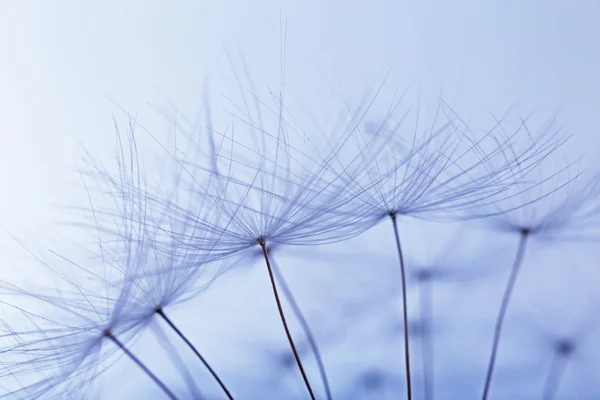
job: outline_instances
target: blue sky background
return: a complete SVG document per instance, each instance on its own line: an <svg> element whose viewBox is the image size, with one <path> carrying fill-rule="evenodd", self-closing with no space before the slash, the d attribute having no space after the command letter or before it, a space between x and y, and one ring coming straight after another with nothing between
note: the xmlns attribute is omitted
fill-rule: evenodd
<svg viewBox="0 0 600 400"><path fill-rule="evenodd" d="M421 100L425 110L441 96L476 130L491 125L490 112L498 116L514 105L522 115L536 109L543 117L560 111L559 122L576 135L566 149L571 158L584 152L593 167L600 147L597 117L600 101L599 1L583 0L573 3L561 1L373 1L360 4L344 1L181 1L173 2L147 1L61 2L23 1L0 4L0 224L42 249L50 232L69 234L69 228L54 224L67 218L63 205L85 204L85 196L74 168L83 145L109 164L114 147L113 115L122 122L124 117L114 101L154 133L168 138L170 126L151 106L174 108L192 120L206 103L205 88L210 88L210 107L218 116L214 124L227 123L221 111L229 106L222 95L236 96L238 89L225 50L231 52L238 73L243 53L257 91L266 94L280 79L281 15L287 22L286 98L299 115L318 114L327 127L345 100L355 105L393 63L388 88L411 87L411 101ZM363 372L375 369L386 371L383 387L389 394L367 394L364 398L393 398L403 387L401 342L389 315L399 315L394 252L388 226L382 226L351 243L318 250L337 255L348 270L335 266L319 253L280 259L319 335L340 398L360 398L354 388ZM201 346L243 398L304 398L300 378L276 365L277 355L287 350L263 269L240 268L222 279L204 296L173 311L173 315ZM527 324L547 326L550 331L575 326L597 310L600 299L594 292L593 246L546 249L541 245L532 249L535 270L524 275L513 322L516 328L502 357L521 366L498 372L497 399L538 398L548 361L541 338ZM442 284L436 293L441 327L436 345L440 347L436 399L476 398L481 389L495 308L516 241L502 237L483 241L499 271L461 288ZM594 379L600 347L590 340L578 366L569 370L561 399L600 399L600 386ZM123 359L107 376L106 385L100 385L98 399L144 398L158 392ZM452 236L452 228L412 222L404 226L414 262L427 262L431 252L422 242L434 233L440 245ZM27 258L6 234L0 242L3 259L2 279L26 280ZM145 335L135 347L169 381L176 382L177 374L154 349L153 335ZM382 260L376 274L347 253L364 246ZM559 293L571 284L578 295L567 300ZM474 261L459 250L468 265ZM198 383L212 384L206 376Z"/></svg>

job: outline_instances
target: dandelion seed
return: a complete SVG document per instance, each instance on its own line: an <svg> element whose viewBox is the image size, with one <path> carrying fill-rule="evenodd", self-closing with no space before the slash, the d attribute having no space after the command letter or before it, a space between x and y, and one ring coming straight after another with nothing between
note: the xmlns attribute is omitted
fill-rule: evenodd
<svg viewBox="0 0 600 400"><path fill-rule="evenodd" d="M85 287L71 278L60 275L66 286L60 290L59 295L35 293L8 284L4 284L4 293L11 298L29 301L45 310L43 315L33 313L22 307L13 306L35 329L13 329L3 337L16 340L16 344L3 348L1 353L16 358L2 369L1 376L21 377L28 380L31 374L45 374L41 378L30 383L24 383L21 388L9 391L5 397L14 396L21 398L63 398L64 393L85 393L92 382L110 366L112 358L119 353L127 355L167 394L174 399L172 392L145 367L127 348L126 344L138 335L146 323L130 310L129 297L131 286L127 285L114 286L107 292L102 291L107 288L98 276L90 275L81 282L87 282ZM83 268L72 268L78 265L69 261L70 270L68 276L75 276L74 272L83 271ZM107 341L112 341L117 347L107 346Z"/></svg>
<svg viewBox="0 0 600 400"><path fill-rule="evenodd" d="M209 372L229 399L234 399L223 381L199 351L167 315L165 308L184 302L204 291L226 268L223 264L211 277L209 272L214 258L210 249L192 250L173 239L173 235L177 232L189 233L189 226L174 224L169 215L162 215L150 206L158 195L150 193L147 183L140 169L134 131L130 129L127 137L129 145L126 149L121 143L121 136L117 129L119 170L129 171L115 178L99 167L95 168L95 182L108 187L117 203L117 211L112 214L117 221L121 218L124 225L134 224L138 227L137 236L124 236L120 229L112 232L114 241L133 241L146 246L146 258L133 267L124 270L124 277L134 289L131 295L139 313L146 318L157 315L184 341ZM174 204L178 201L177 192L173 191L165 199ZM180 172L176 167L170 180L177 186ZM199 286L198 281L206 275L210 276ZM124 155L127 151L130 155L130 160L126 161ZM210 211L206 210L205 215L210 219ZM193 237L200 237L201 232L197 232ZM103 214L111 215L110 209ZM98 177L105 177L101 181Z"/></svg>
<svg viewBox="0 0 600 400"><path fill-rule="evenodd" d="M364 231L365 225L328 211L338 206L339 193L344 189L335 183L330 163L343 146L339 145L333 148L329 154L321 158L308 155L307 151L301 150L304 137L299 135L300 145L292 145L283 113L283 97L276 98L274 110L270 110L271 115L276 117L275 134L253 123L248 110L243 110L244 124L248 126L252 137L257 139L259 148L253 149L243 145L240 140L228 137L223 133L212 131L212 135L218 135L215 153L208 169L210 184L204 185L196 179L192 179L188 186L195 192L197 200L210 202L220 217L210 220L185 208L175 207L169 202L163 202L163 212L182 225L192 226L191 232L201 231L207 233L199 237L193 234L170 232L175 241L194 251L204 251L208 249L222 258L243 254L258 246L262 251L281 319L292 350L295 355L293 340L283 313L271 263L266 248L272 245L311 245L343 240ZM300 359L296 358L310 395L314 396ZM189 163L186 168L194 169L203 168ZM256 109L264 104L255 99ZM265 121L260 114L257 121Z"/></svg>
<svg viewBox="0 0 600 400"><path fill-rule="evenodd" d="M500 201L508 188L521 178L515 175L514 168L518 165L525 170L535 167L562 143L556 136L543 137L523 151L507 157L507 152L513 148L514 135L500 142L491 131L476 140L467 137L451 118L445 123L441 121L443 113L450 109L439 104L432 125L425 130L424 138L420 138L419 115L407 152L390 143L390 139L398 135L406 120L405 116L394 121L400 102L394 98L377 130L370 124L371 136L365 136L359 127L353 132L359 144L358 155L347 164L341 163L341 175L346 187L345 196L349 205L348 215L358 214L372 225L389 218L392 223L402 282L403 320L407 319L406 288L406 270L398 226L398 218L408 216L427 219L456 220L481 217L485 214L470 215L465 214ZM408 326L405 322L405 359L407 394L409 400L412 396L410 373L409 337ZM488 141L492 144L491 150L484 150ZM356 112L350 116L363 114ZM345 212L343 208L337 212ZM388 128L388 133L382 134Z"/></svg>
<svg viewBox="0 0 600 400"><path fill-rule="evenodd" d="M524 168L519 163L514 167L515 175L521 179L516 184L515 195L508 196L505 200L494 205L502 214L491 218L491 222L501 230L518 233L519 239L517 251L503 295L496 320L491 352L486 375L482 399L487 399L490 389L498 350L504 326L504 322L512 294L522 266L528 242L535 238L556 240L572 229L572 233L584 229L597 209L590 206L599 192L598 176L593 176L587 184L577 189L576 183L582 174L577 164L568 163L552 174L545 174L544 166L552 159L548 158L545 163L540 163L534 168ZM555 134L560 131L553 120L543 126L540 133L534 137L528 126L527 119L523 119L516 131L522 133L531 142L535 142L537 137ZM496 128L504 132L504 128L498 120Z"/></svg>

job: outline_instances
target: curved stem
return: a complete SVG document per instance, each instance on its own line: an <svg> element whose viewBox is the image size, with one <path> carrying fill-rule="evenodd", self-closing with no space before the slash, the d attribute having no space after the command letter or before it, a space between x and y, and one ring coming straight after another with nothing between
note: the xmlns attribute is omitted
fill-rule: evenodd
<svg viewBox="0 0 600 400"><path fill-rule="evenodd" d="M317 345L316 340L304 316L282 274L274 260L271 258L271 265L275 276L283 293L287 299L291 307L307 338L310 347L315 357L321 378L322 378L327 400L332 400L332 396L330 387L326 373L325 367Z"/></svg>
<svg viewBox="0 0 600 400"><path fill-rule="evenodd" d="M192 376L188 367L182 358L180 352L175 347L162 328L157 323L152 326L154 335L155 334L163 349L184 381L189 391L189 393L194 400L206 400L195 381L194 376Z"/></svg>
<svg viewBox="0 0 600 400"><path fill-rule="evenodd" d="M526 246L529 235L529 231L522 231L521 234L517 251L511 272L502 299L498 315L496 321L492 348L487 371L484 389L482 396L482 400L486 400L488 396L492 377L503 327L505 317L510 299L520 270L525 253Z"/></svg>
<svg viewBox="0 0 600 400"><path fill-rule="evenodd" d="M229 400L233 400L232 396L220 378L205 359L200 353L197 349L187 338L166 315L162 309L157 309L156 312L173 330L188 346L195 354L200 360L210 373L217 382L226 395Z"/></svg>
<svg viewBox="0 0 600 400"><path fill-rule="evenodd" d="M302 376L305 384L312 400L315 400L315 396L311 387L298 353L287 324L281 303L279 297L273 271L264 242L260 244L267 267L274 295L277 305L280 317L289 342L291 348Z"/></svg>
<svg viewBox="0 0 600 400"><path fill-rule="evenodd" d="M399 259L401 272L403 317L404 333L405 355L406 380L407 386L407 399L411 400L412 398L411 380L410 367L409 337L407 302L406 283L406 277L405 266L402 249L397 224L396 214L392 214L391 217L393 225L396 243Z"/></svg>
<svg viewBox="0 0 600 400"><path fill-rule="evenodd" d="M551 363L550 370L545 382L544 389L542 396L542 400L553 400L557 394L560 383L566 369L567 361L568 361L565 356L555 352Z"/></svg>
<svg viewBox="0 0 600 400"><path fill-rule="evenodd" d="M125 345L118 340L110 331L106 331L103 335L112 341L144 372L149 378L153 380L168 397L172 400L179 400L170 389L153 373L149 370L147 366L140 361L136 356L129 351Z"/></svg>
<svg viewBox="0 0 600 400"><path fill-rule="evenodd" d="M424 387L424 400L433 400L434 396L434 355L432 339L433 319L433 312L432 289L430 280L423 280L419 282L420 308L420 321L423 331L421 338Z"/></svg>

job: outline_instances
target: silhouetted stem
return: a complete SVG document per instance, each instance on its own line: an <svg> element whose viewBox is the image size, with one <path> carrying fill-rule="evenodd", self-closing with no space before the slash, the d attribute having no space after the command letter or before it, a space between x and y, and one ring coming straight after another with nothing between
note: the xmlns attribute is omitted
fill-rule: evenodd
<svg viewBox="0 0 600 400"><path fill-rule="evenodd" d="M401 273L403 318L404 332L405 356L406 379L407 385L407 399L412 400L411 380L410 369L409 335L407 303L406 282L406 276L405 267L401 244L397 224L396 214L390 214L393 224L396 243L399 258Z"/></svg>
<svg viewBox="0 0 600 400"><path fill-rule="evenodd" d="M420 322L423 331L421 336L422 350L423 375L424 383L424 400L433 400L434 396L434 388L433 384L434 378L434 354L431 334L433 326L433 312L432 289L430 280L423 280L419 282L420 308Z"/></svg>
<svg viewBox="0 0 600 400"><path fill-rule="evenodd" d="M133 354L109 331L105 331L104 336L108 338L112 341L144 372L149 378L153 380L168 397L172 400L178 400L177 398L171 390L153 373Z"/></svg>
<svg viewBox="0 0 600 400"><path fill-rule="evenodd" d="M195 354L200 360L220 386L228 398L229 400L233 400L232 396L220 378L205 359L200 353L197 349L166 315L162 309L157 309L156 313L165 320L165 321L173 330L188 346Z"/></svg>
<svg viewBox="0 0 600 400"><path fill-rule="evenodd" d="M315 400L315 396L311 387L298 353L289 329L287 323L279 297L273 271L266 248L266 246L263 241L260 245L262 249L264 257L267 267L271 283L274 295L277 305L280 317L288 339L289 343L306 386L312 400Z"/></svg>
<svg viewBox="0 0 600 400"><path fill-rule="evenodd" d="M529 232L524 230L521 233L518 247L513 266L502 299L498 315L496 321L492 348L487 371L484 389L482 396L483 400L487 399L489 391L496 360L499 343L501 336L505 317L510 299L521 267L525 252Z"/></svg>
<svg viewBox="0 0 600 400"><path fill-rule="evenodd" d="M283 293L287 299L292 309L306 336L317 363L320 375L322 379L326 395L327 400L332 400L332 396L324 364L321 357L315 338L308 324L291 291L275 262L275 260L271 259L271 265L275 276Z"/></svg>
<svg viewBox="0 0 600 400"><path fill-rule="evenodd" d="M550 370L545 382L542 400L553 400L557 394L559 386L565 371L568 359L565 356L555 352L551 363Z"/></svg>

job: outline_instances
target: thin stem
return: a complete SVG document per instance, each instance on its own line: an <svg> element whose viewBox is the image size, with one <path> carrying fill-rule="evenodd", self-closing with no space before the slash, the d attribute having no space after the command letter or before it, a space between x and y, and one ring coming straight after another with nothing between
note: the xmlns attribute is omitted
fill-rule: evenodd
<svg viewBox="0 0 600 400"><path fill-rule="evenodd" d="M179 372L187 387L192 398L196 400L205 400L205 398L198 386L188 367L175 347L172 342L167 336L164 330L157 324L153 326L153 331L166 353L175 367Z"/></svg>
<svg viewBox="0 0 600 400"><path fill-rule="evenodd" d="M482 400L486 400L488 396L489 391L497 354L505 317L510 299L524 258L527 240L530 235L530 231L525 229L521 231L519 243L513 266L502 299L498 315L496 321L492 348L487 371L484 389L482 396Z"/></svg>
<svg viewBox="0 0 600 400"><path fill-rule="evenodd" d="M545 382L542 400L553 400L557 394L559 386L565 371L568 359L563 355L557 352L555 352L551 363L550 370Z"/></svg>
<svg viewBox="0 0 600 400"><path fill-rule="evenodd" d="M405 266L400 239L397 224L396 213L391 213L390 216L392 220L393 224L396 243L400 264L402 289L402 298L404 334L405 354L406 381L407 383L407 399L411 400L412 398L410 367L409 338L409 336L407 302Z"/></svg>
<svg viewBox="0 0 600 400"><path fill-rule="evenodd" d="M291 307L307 338L310 347L315 357L321 378L322 378L327 400L332 400L332 396L324 364L314 336L308 324L291 291L275 262L275 260L271 259L271 265L275 276L283 293L286 297Z"/></svg>
<svg viewBox="0 0 600 400"><path fill-rule="evenodd" d="M275 280L272 268L266 248L265 243L261 241L259 244L261 246L268 271L274 295L277 305L280 317L288 339L289 343L306 386L312 400L315 400L315 396L311 387L298 353L287 324L281 303L279 297Z"/></svg>
<svg viewBox="0 0 600 400"><path fill-rule="evenodd" d="M420 323L422 327L422 333L421 337L422 351L423 374L424 386L424 400L433 400L434 396L434 355L432 339L433 319L433 308L431 279L419 280L420 310Z"/></svg>
<svg viewBox="0 0 600 400"><path fill-rule="evenodd" d="M197 349L187 338L176 326L171 319L167 317L163 309L157 309L156 312L173 330L188 346L195 354L200 360L210 373L217 382L226 395L229 400L233 400L232 396L220 378L217 374Z"/></svg>
<svg viewBox="0 0 600 400"><path fill-rule="evenodd" d="M104 336L111 340L147 375L150 379L154 381L167 396L172 400L179 400L174 394L155 374L150 371L146 365L142 363L139 359L126 348L124 344L119 341L109 330L104 331Z"/></svg>

